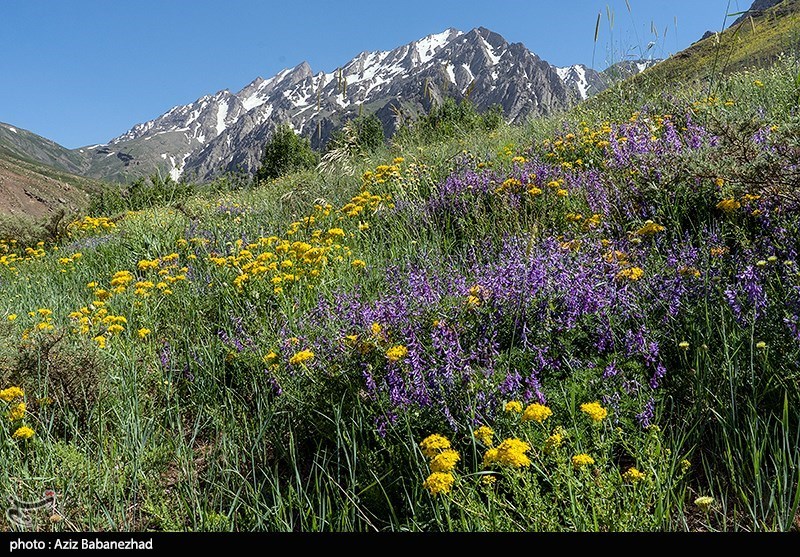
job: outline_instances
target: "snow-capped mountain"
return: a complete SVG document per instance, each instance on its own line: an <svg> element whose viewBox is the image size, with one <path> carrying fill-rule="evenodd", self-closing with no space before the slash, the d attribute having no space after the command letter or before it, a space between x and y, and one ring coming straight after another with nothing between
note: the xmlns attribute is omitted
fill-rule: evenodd
<svg viewBox="0 0 800 557"><path fill-rule="evenodd" d="M573 66L563 67L553 67L559 77L567 86L572 88L577 91L583 101L593 94L603 89L603 81L599 72L582 64L578 64Z"/></svg>
<svg viewBox="0 0 800 557"><path fill-rule="evenodd" d="M597 72L581 65L556 69L520 43L510 44L500 35L484 28L478 28L466 33L453 29L431 35L389 51L363 52L331 73L315 72L305 61L268 79L258 78L237 93L226 90L202 97L189 105L175 107L154 120L138 125L105 145L83 149L90 154L92 175L123 181L158 170L169 173L174 178L206 179L227 171L253 172L257 168L264 145L278 124L287 122L298 132L310 138L314 147L323 145L333 130L345 120L363 110L377 113L388 135L398 126L398 114L413 114L448 96L458 98L469 97L479 111L500 103L507 121L519 121L529 116L545 114L566 108L602 88L602 80Z"/></svg>

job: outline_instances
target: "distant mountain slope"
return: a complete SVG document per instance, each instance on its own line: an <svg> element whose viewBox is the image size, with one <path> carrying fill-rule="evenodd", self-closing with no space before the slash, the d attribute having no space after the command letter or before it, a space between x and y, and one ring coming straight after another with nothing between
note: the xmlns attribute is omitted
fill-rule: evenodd
<svg viewBox="0 0 800 557"><path fill-rule="evenodd" d="M79 153L64 148L51 141L23 129L0 123L0 214L22 215L40 217L62 209L69 213L79 212L88 206L91 193L100 190L103 186L100 182L77 175L84 167L85 161Z"/></svg>
<svg viewBox="0 0 800 557"><path fill-rule="evenodd" d="M70 150L50 140L18 127L0 122L0 155L4 154L19 159L46 165L76 174L83 174L87 169L87 157L78 150Z"/></svg>

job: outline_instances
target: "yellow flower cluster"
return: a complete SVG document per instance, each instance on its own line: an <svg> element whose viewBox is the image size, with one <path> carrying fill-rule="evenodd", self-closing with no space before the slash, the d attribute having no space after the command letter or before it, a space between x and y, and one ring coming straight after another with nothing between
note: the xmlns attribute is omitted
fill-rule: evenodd
<svg viewBox="0 0 800 557"><path fill-rule="evenodd" d="M639 267L629 267L631 268L624 269L618 272L615 276L616 280L627 280L633 282L640 280L644 275L644 271Z"/></svg>
<svg viewBox="0 0 800 557"><path fill-rule="evenodd" d="M400 166L405 160L399 157L394 160L392 165L380 165L376 167L374 171L367 171L362 176L362 183L364 188L368 188L377 184L383 184L391 181L391 180L401 178Z"/></svg>
<svg viewBox="0 0 800 557"><path fill-rule="evenodd" d="M389 361L396 362L406 357L408 353L408 349L402 345L395 345L387 350L386 355Z"/></svg>
<svg viewBox="0 0 800 557"><path fill-rule="evenodd" d="M424 488L428 490L433 495L446 494L451 491L455 481L453 474L449 473L438 473L434 472L427 477L423 484Z"/></svg>
<svg viewBox="0 0 800 557"><path fill-rule="evenodd" d="M509 401L504 408L505 412L510 413L522 413L522 406L521 402L517 401Z"/></svg>
<svg viewBox="0 0 800 557"><path fill-rule="evenodd" d="M430 459L435 457L441 451L451 448L450 441L444 436L437 434L432 434L425 438L420 444L421 450L426 457Z"/></svg>
<svg viewBox="0 0 800 557"><path fill-rule="evenodd" d="M97 217L85 216L83 219L74 221L67 226L67 232L74 236L78 231L86 232L105 231L111 230L116 228L116 223L107 217Z"/></svg>
<svg viewBox="0 0 800 557"><path fill-rule="evenodd" d="M546 419L552 415L552 410L548 407L541 404L535 403L526 407L525 411L523 412L522 419L523 422L530 421L541 423Z"/></svg>
<svg viewBox="0 0 800 557"><path fill-rule="evenodd" d="M622 474L622 478L626 481L630 483L634 484L641 480L645 478L645 474L640 471L634 467L630 467L627 471Z"/></svg>
<svg viewBox="0 0 800 557"><path fill-rule="evenodd" d="M20 422L25 417L27 410L27 406L23 399L25 395L23 388L12 386L0 391L0 400L9 404L7 418L12 422ZM13 434L14 439L24 440L28 439L34 435L34 430L23 424L18 424L17 428Z"/></svg>
<svg viewBox="0 0 800 557"><path fill-rule="evenodd" d="M389 208L394 208L394 204L391 202L392 198L392 194L380 195L374 194L366 189L359 194L351 198L350 202L344 205L340 211L346 216L354 218L362 218L367 208L374 213L383 205Z"/></svg>
<svg viewBox="0 0 800 557"><path fill-rule="evenodd" d="M716 206L717 209L721 210L726 213L731 213L735 211L741 207L741 203L733 198L726 198L719 202Z"/></svg>
<svg viewBox="0 0 800 557"><path fill-rule="evenodd" d="M294 354L289 360L290 365L298 365L313 360L315 355L313 351L309 350L302 350Z"/></svg>
<svg viewBox="0 0 800 557"><path fill-rule="evenodd" d="M580 469L586 466L593 465L595 462L593 458L589 455L584 453L582 453L572 457L572 464L575 469Z"/></svg>
<svg viewBox="0 0 800 557"><path fill-rule="evenodd" d="M479 285L476 285L470 288L469 293L465 302L466 307L471 309L481 306L486 296L485 290Z"/></svg>
<svg viewBox="0 0 800 557"><path fill-rule="evenodd" d="M68 318L73 322L73 332L80 335L84 335L96 337L106 334L115 335L124 331L124 326L129 322L125 316L111 314L106 306L105 302L95 300L92 304L83 307L76 311L69 313Z"/></svg>
<svg viewBox="0 0 800 557"><path fill-rule="evenodd" d="M547 454L551 454L553 452L563 444L564 436L562 431L559 427L557 430L545 440L543 451Z"/></svg>
<svg viewBox="0 0 800 557"><path fill-rule="evenodd" d="M209 260L220 268L231 268L236 274L231 283L241 292L247 284L266 282L271 285L274 294L278 295L291 285L303 283L312 288L330 261L339 262L352 255L349 247L341 243L347 236L346 230L339 227L325 228L322 223L331 215L332 205L315 204L313 214L292 223L286 231L286 239L275 236L262 237L247 245L239 239L235 244L237 253L225 257L212 252L209 256ZM366 266L364 261L356 259L351 264L358 269ZM303 239L291 238L303 235Z"/></svg>
<svg viewBox="0 0 800 557"><path fill-rule="evenodd" d="M26 413L27 407L25 402L20 402L10 408L9 412L8 417L10 421L14 421L23 419Z"/></svg>
<svg viewBox="0 0 800 557"><path fill-rule="evenodd" d="M14 433L12 438L22 440L30 439L35 433L33 429L27 426L20 426Z"/></svg>
<svg viewBox="0 0 800 557"><path fill-rule="evenodd" d="M455 479L452 473L460 459L458 452L452 449L448 439L438 434L432 434L424 439L420 444L423 453L430 461L431 474L424 481L423 486L433 495L446 494L450 492L454 484Z"/></svg>
<svg viewBox="0 0 800 557"><path fill-rule="evenodd" d="M591 418L593 422L601 422L606 418L608 413L606 408L602 407L599 402L595 402L585 403L580 405L580 410Z"/></svg>
<svg viewBox="0 0 800 557"><path fill-rule="evenodd" d="M443 473L452 472L460 458L459 453L452 449L446 449L431 459L430 466L432 472L437 473Z"/></svg>
<svg viewBox="0 0 800 557"><path fill-rule="evenodd" d="M610 145L609 138L612 132L611 124L606 121L593 130L584 122L577 135L573 132L558 136L553 140L545 140L542 145L547 150L546 157L561 165L565 169L582 168L589 166L587 162L595 159L599 160L603 150Z"/></svg>
<svg viewBox="0 0 800 557"><path fill-rule="evenodd" d="M67 257L62 257L58 259L59 264L66 267L73 264L78 261L82 257L82 253L77 252L72 255ZM63 269L62 272L66 272Z"/></svg>
<svg viewBox="0 0 800 557"><path fill-rule="evenodd" d="M521 193L523 190L523 186L520 180L514 177L510 177L502 182L495 190L495 193L501 194L510 193Z"/></svg>
<svg viewBox="0 0 800 557"><path fill-rule="evenodd" d="M11 241L0 240L0 266L4 267L13 273L18 271L16 264L20 262L38 259L45 257L47 253L44 248L44 242L38 242L35 247L25 247L22 251L22 255L18 253L19 245L16 239L9 240Z"/></svg>
<svg viewBox="0 0 800 557"><path fill-rule="evenodd" d="M1 390L0 391L0 400L7 402L11 402L17 399L22 399L24 396L24 391L19 387L14 386Z"/></svg>
<svg viewBox="0 0 800 557"><path fill-rule="evenodd" d="M483 464L487 467L495 464L517 468L530 466L531 461L527 454L531 449L530 443L514 438L507 438L495 448L491 448L484 454Z"/></svg>
<svg viewBox="0 0 800 557"><path fill-rule="evenodd" d="M476 429L473 433L474 437L484 445L488 447L492 447L493 445L494 430L489 427L484 425Z"/></svg>
<svg viewBox="0 0 800 557"><path fill-rule="evenodd" d="M642 227L637 230L635 234L641 236L652 236L656 234L665 230L665 226L658 224L651 220L647 220Z"/></svg>

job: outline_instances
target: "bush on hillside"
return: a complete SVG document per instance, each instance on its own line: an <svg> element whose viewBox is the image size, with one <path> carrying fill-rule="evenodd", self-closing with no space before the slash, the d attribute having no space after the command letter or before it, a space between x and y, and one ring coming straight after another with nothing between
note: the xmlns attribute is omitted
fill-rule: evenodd
<svg viewBox="0 0 800 557"><path fill-rule="evenodd" d="M288 124L282 124L276 130L265 146L261 164L256 174L256 181L261 182L271 180L292 172L312 168L317 164L317 155L311 147L308 139L298 136Z"/></svg>

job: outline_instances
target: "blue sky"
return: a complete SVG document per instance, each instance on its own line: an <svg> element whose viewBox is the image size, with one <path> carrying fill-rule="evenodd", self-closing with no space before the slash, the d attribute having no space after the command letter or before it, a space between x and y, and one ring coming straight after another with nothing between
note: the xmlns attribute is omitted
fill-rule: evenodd
<svg viewBox="0 0 800 557"><path fill-rule="evenodd" d="M560 66L581 63L602 69L612 62L635 55L651 41L658 43L646 55L660 58L681 50L699 38L707 30L722 30L726 14L748 9L751 0L630 0L631 13L623 0L507 0L500 2L469 0L358 0L336 1L308 0L125 0L0 0L0 121L24 128L71 148L108 141L138 123L155 118L176 105L189 103L204 95L224 89L237 91L258 76L266 77L306 60L314 71L331 71L364 50L387 50L450 27L466 31L482 25L502 35L510 42L520 42L549 62ZM594 30L598 13L602 14L599 41L594 45ZM651 22L658 31L658 38L651 33ZM606 13L613 13L613 28Z"/></svg>

